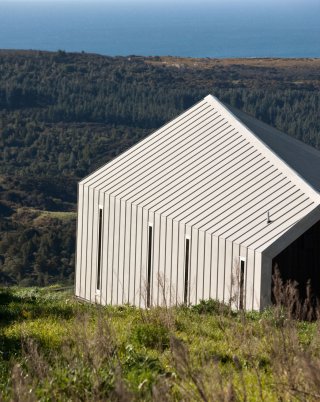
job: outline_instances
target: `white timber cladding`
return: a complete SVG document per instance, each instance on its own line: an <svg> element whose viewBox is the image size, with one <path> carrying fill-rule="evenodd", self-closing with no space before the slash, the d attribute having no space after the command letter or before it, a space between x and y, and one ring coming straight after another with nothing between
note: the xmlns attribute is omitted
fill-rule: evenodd
<svg viewBox="0 0 320 402"><path fill-rule="evenodd" d="M145 308L149 296L150 305L177 304L185 302L185 290L187 286L187 302L194 304L203 299L214 298L238 306L240 258L245 260L243 295L244 308L259 310L270 300L271 263L274 256L320 218L320 201L314 169L320 168L320 153L305 145L299 148L299 142L289 139L282 132L280 140L276 139L278 132L243 113L227 107L210 95L187 111L81 181L78 187L78 211L75 295L89 301L112 305L128 303ZM302 167L303 152L312 156L312 170ZM99 259L99 211L102 207L101 255ZM186 238L189 239L189 257L186 273ZM300 162L289 163L298 148ZM100 290L97 289L98 271L101 279ZM152 225L152 239L148 239ZM267 223L267 213L271 222Z"/></svg>

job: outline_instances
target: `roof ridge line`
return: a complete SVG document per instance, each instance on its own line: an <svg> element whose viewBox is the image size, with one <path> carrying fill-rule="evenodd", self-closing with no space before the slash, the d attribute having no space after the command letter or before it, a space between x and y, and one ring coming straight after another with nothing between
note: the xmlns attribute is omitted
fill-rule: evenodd
<svg viewBox="0 0 320 402"><path fill-rule="evenodd" d="M307 181L286 162L278 155L238 118L233 114L231 110L218 99L214 95L208 94L204 99L211 103L212 106L220 111L228 114L232 121L239 128L245 129L244 132L245 136L256 146L258 150L264 153L267 153L267 157L270 157L271 162L278 164L280 163L283 171L288 177L290 179L295 183L314 201L320 205L320 195Z"/></svg>

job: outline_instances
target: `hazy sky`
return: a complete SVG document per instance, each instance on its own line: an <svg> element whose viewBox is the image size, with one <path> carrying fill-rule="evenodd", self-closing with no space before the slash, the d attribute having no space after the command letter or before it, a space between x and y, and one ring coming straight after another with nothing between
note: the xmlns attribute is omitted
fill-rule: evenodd
<svg viewBox="0 0 320 402"><path fill-rule="evenodd" d="M128 3L133 4L138 3L153 4L160 4L165 2L170 3L184 3L195 4L195 5L200 3L217 4L221 3L225 5L235 3L243 4L268 5L287 4L289 5L294 3L297 4L316 3L320 0L261 0L0 0L0 4L6 2L15 2L32 3L36 2L43 3L69 3L73 2L78 3L80 2L85 3L101 3L105 4L120 3Z"/></svg>
<svg viewBox="0 0 320 402"><path fill-rule="evenodd" d="M35 4L35 3L44 5L47 4L51 6L58 5L82 4L87 6L97 4L102 4L106 6L121 5L127 4L131 6L135 5L140 6L145 6L149 8L153 5L158 7L162 5L164 6L185 5L191 6L196 5L203 6L207 4L221 6L225 8L231 7L234 5L248 7L248 6L257 9L276 9L280 7L288 7L288 10L293 7L298 7L312 5L320 5L320 0L0 0L0 5L9 3L14 4ZM320 21L320 14L319 19Z"/></svg>
<svg viewBox="0 0 320 402"><path fill-rule="evenodd" d="M301 8L302 7L315 6L320 9L320 0L0 0L0 6L6 4L39 4L52 6L57 5L61 6L64 5L82 4L87 7L100 4L106 6L125 5L145 7L151 10L153 5L159 7L163 6L164 9L167 5L169 10L170 6L181 5L181 7L186 6L201 6L203 7L207 5L214 6L222 6L225 10L234 6L240 7L246 9L249 7L262 10L267 9L269 10L280 11L290 10L297 7Z"/></svg>

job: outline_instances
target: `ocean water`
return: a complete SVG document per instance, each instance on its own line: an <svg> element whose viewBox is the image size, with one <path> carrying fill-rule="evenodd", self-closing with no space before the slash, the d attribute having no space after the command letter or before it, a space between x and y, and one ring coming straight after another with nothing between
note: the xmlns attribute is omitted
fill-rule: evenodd
<svg viewBox="0 0 320 402"><path fill-rule="evenodd" d="M0 48L9 49L23 49L81 51L110 55L168 55L196 57L320 57L320 0L229 0L195 1L160 2L156 3L152 1L141 3L132 0L127 3L111 1L50 1L46 0L32 1L0 0Z"/></svg>

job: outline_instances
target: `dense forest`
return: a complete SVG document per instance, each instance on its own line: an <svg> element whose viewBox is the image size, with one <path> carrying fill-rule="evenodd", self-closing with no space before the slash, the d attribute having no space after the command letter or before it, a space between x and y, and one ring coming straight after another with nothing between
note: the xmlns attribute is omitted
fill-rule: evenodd
<svg viewBox="0 0 320 402"><path fill-rule="evenodd" d="M167 57L111 57L81 53L26 51L0 51L0 191L0 280L1 284L46 285L54 282L73 283L77 181L130 146L209 93L216 95L223 101L241 109L309 144L320 149L320 59L187 59Z"/></svg>

